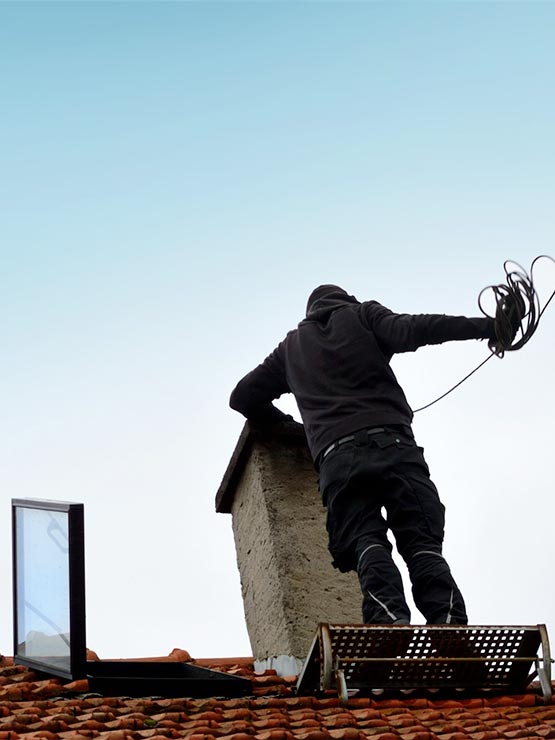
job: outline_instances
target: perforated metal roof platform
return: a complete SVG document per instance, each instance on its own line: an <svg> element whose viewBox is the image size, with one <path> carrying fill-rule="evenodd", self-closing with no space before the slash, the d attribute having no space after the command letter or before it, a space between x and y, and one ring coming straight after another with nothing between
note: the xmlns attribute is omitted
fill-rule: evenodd
<svg viewBox="0 0 555 740"><path fill-rule="evenodd" d="M551 696L550 675L551 662L547 632L544 625L528 626L461 626L443 625L421 626L347 625L320 624L297 684L298 693L337 689L343 701L347 701L348 691L371 689L486 689L508 692L523 691L537 675L546 701ZM541 645L542 655L537 657Z"/></svg>

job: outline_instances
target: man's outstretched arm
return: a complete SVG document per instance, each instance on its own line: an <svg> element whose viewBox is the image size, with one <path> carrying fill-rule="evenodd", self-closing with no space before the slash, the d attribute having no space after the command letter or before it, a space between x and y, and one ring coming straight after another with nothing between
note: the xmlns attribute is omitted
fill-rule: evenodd
<svg viewBox="0 0 555 740"><path fill-rule="evenodd" d="M424 345L438 344L448 341L456 341L472 339L495 339L494 321L489 318L457 316L449 316L438 314L425 314L415 315L394 313L378 303L370 302L364 305L364 314L367 322L381 345L391 353L413 351Z"/></svg>
<svg viewBox="0 0 555 740"><path fill-rule="evenodd" d="M285 376L285 372L278 347L264 362L249 373L237 384L230 397L230 407L239 412L252 422L263 424L270 424L293 418L273 405L272 401L285 393L290 392Z"/></svg>

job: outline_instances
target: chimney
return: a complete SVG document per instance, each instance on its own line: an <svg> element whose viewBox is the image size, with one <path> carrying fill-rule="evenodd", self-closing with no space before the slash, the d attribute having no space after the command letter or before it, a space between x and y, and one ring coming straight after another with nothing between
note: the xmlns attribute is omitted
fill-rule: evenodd
<svg viewBox="0 0 555 740"><path fill-rule="evenodd" d="M307 654L319 622L342 623L361 623L361 596L356 573L343 574L333 568L327 547L326 514L318 489L317 478L302 426L295 423L283 423L267 430L255 428L246 422L216 497L216 510L221 513L231 513L247 628L257 669L274 668L281 674L297 674Z"/></svg>

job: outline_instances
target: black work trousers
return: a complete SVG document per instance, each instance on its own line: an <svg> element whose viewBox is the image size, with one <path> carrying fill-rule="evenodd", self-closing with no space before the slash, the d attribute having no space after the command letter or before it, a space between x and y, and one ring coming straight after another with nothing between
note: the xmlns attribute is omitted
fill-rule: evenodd
<svg viewBox="0 0 555 740"><path fill-rule="evenodd" d="M407 564L415 604L429 624L451 623L467 624L467 617L463 598L442 555L444 528L444 507L430 478L422 448L417 446L409 428L402 430L391 427L377 433L357 432L354 440L339 445L322 460L320 467L320 487L327 510L327 526L333 565L343 571L357 570L363 596L363 622L368 623L410 623L410 611L405 599L401 576L391 556L392 548L387 536L388 529L392 530L399 553Z"/></svg>

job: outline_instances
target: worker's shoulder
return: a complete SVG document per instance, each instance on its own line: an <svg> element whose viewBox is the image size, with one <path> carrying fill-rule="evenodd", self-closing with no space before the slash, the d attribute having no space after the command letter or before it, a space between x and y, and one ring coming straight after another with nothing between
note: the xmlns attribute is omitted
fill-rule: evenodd
<svg viewBox="0 0 555 740"><path fill-rule="evenodd" d="M388 312L389 310L376 300L367 300L369 301L364 301L354 306L353 307L358 314L366 320L370 320L384 312Z"/></svg>
<svg viewBox="0 0 555 740"><path fill-rule="evenodd" d="M282 354L290 343L295 340L296 335L298 334L298 330L302 323L295 328L291 329L279 343L275 349L273 354Z"/></svg>
<svg viewBox="0 0 555 740"><path fill-rule="evenodd" d="M363 308L369 310L389 310L383 304L376 300L372 299L372 300L365 301L359 304L360 308Z"/></svg>
<svg viewBox="0 0 555 740"><path fill-rule="evenodd" d="M379 316L385 314L389 314L393 313L392 311L381 303L376 300L369 300L359 304L359 308L361 313L367 316Z"/></svg>

